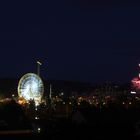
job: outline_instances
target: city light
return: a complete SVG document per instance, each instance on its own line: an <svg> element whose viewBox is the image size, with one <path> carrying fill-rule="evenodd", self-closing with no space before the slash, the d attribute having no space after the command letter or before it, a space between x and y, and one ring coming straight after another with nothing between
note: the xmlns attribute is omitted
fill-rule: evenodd
<svg viewBox="0 0 140 140"><path fill-rule="evenodd" d="M62 91L60 95L63 96L64 94Z"/></svg>
<svg viewBox="0 0 140 140"><path fill-rule="evenodd" d="M13 95L12 93L12 97L15 97L14 93Z"/></svg>
<svg viewBox="0 0 140 140"><path fill-rule="evenodd" d="M35 119L36 120L38 120L40 118L36 116Z"/></svg>
<svg viewBox="0 0 140 140"><path fill-rule="evenodd" d="M103 102L103 106L104 105L107 103Z"/></svg>
<svg viewBox="0 0 140 140"><path fill-rule="evenodd" d="M136 92L135 91L131 91L131 94L136 94Z"/></svg>
<svg viewBox="0 0 140 140"><path fill-rule="evenodd" d="M41 129L40 126L37 130L39 134L40 133Z"/></svg>

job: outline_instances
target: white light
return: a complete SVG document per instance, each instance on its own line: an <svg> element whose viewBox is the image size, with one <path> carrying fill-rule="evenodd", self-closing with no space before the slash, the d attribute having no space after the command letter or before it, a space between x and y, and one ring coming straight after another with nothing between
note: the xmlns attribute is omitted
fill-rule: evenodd
<svg viewBox="0 0 140 140"><path fill-rule="evenodd" d="M41 128L40 128L37 129L39 133L41 130Z"/></svg>
<svg viewBox="0 0 140 140"><path fill-rule="evenodd" d="M131 91L131 94L136 94L136 92L135 91Z"/></svg>
<svg viewBox="0 0 140 140"><path fill-rule="evenodd" d="M39 118L40 117L35 117L35 120L38 120Z"/></svg>
<svg viewBox="0 0 140 140"><path fill-rule="evenodd" d="M39 61L37 61L37 64L41 65L43 64Z"/></svg>

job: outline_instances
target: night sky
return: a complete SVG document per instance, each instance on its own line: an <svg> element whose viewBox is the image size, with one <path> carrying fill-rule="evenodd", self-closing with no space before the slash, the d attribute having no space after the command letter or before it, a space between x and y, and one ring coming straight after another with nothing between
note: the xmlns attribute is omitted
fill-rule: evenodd
<svg viewBox="0 0 140 140"><path fill-rule="evenodd" d="M96 2L89 0L54 0L54 1L43 3L21 3L23 2L15 3L2 3L0 10L0 77L8 77L19 78L28 72L37 72L37 67L36 60L40 60L42 62L41 71L41 78L46 79L78 81L100 83L107 81L117 82L121 83L128 82L134 77L137 76L140 71L137 64L140 63L140 4L133 1L112 1L114 2L100 0Z"/></svg>

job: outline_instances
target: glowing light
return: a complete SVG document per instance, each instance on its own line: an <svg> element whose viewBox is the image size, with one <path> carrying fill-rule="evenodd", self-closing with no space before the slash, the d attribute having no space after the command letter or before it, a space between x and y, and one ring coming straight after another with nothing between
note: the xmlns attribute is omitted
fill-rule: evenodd
<svg viewBox="0 0 140 140"><path fill-rule="evenodd" d="M105 103L104 101L103 105L107 104Z"/></svg>
<svg viewBox="0 0 140 140"><path fill-rule="evenodd" d="M22 105L24 103L22 102L24 101L20 100L17 102Z"/></svg>
<svg viewBox="0 0 140 140"><path fill-rule="evenodd" d="M39 132L40 134L41 128L36 129L38 130L38 134Z"/></svg>
<svg viewBox="0 0 140 140"><path fill-rule="evenodd" d="M59 95L63 96L65 94L63 92Z"/></svg>
<svg viewBox="0 0 140 140"><path fill-rule="evenodd" d="M135 97L136 100L140 100L140 98L139 97Z"/></svg>
<svg viewBox="0 0 140 140"><path fill-rule="evenodd" d="M38 120L39 118L40 117L35 117L35 120Z"/></svg>
<svg viewBox="0 0 140 140"><path fill-rule="evenodd" d="M131 80L133 87L139 90L140 88L140 72L139 75ZM139 66L140 68L140 64L138 64Z"/></svg>
<svg viewBox="0 0 140 140"><path fill-rule="evenodd" d="M82 100L82 97L79 97L79 100Z"/></svg>
<svg viewBox="0 0 140 140"><path fill-rule="evenodd" d="M135 91L131 91L131 94L136 94L136 92Z"/></svg>
<svg viewBox="0 0 140 140"><path fill-rule="evenodd" d="M41 65L43 64L39 61L37 61L37 64Z"/></svg>
<svg viewBox="0 0 140 140"><path fill-rule="evenodd" d="M41 99L43 95L44 90L43 83L40 77L37 75L33 73L30 73L26 74L20 79L18 87L18 91L19 97L23 97L26 101L32 100L36 101L35 102L36 107L41 101Z"/></svg>
<svg viewBox="0 0 140 140"><path fill-rule="evenodd" d="M13 95L12 93L12 97L15 97L14 93Z"/></svg>
<svg viewBox="0 0 140 140"><path fill-rule="evenodd" d="M139 89L140 89L140 78L138 77L136 77L132 79L132 83L134 88Z"/></svg>
<svg viewBox="0 0 140 140"><path fill-rule="evenodd" d="M140 72L139 75L137 77L133 78L131 82L132 82L134 88L139 89L140 89ZM139 66L140 68L140 64L138 64ZM133 94L133 93L132 92L132 94ZM134 94L135 94L135 93L134 92Z"/></svg>

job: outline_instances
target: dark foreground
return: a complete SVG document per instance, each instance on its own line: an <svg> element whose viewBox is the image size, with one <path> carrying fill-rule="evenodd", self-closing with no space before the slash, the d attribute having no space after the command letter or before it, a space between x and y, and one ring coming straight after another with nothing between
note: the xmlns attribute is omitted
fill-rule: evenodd
<svg viewBox="0 0 140 140"><path fill-rule="evenodd" d="M0 124L0 139L21 139L39 140L44 139L53 140L78 139L92 139L96 140L115 139L129 139L133 140L136 139L140 139L140 107L135 108L133 107L128 108L111 105L107 107L98 108L98 107L86 105L77 108L73 110L70 116L65 117L60 115L58 118L55 113L48 117L41 117L41 116L37 119L26 116L24 111L21 111L21 108L12 103L11 105L5 106L1 109ZM41 112L38 112L39 116ZM34 114L30 114L31 116Z"/></svg>
<svg viewBox="0 0 140 140"><path fill-rule="evenodd" d="M37 120L39 121L33 123L31 128L22 130L20 129L12 130L1 130L0 133L0 139L24 139L29 140L27 139L34 140L33 139L37 140L42 139L56 140L61 139L61 140L70 139L93 139L97 140L114 139L138 139L140 138L140 134L139 123L135 123L115 120L113 117L111 121L110 119L114 116L110 116L110 118L106 118L101 119L98 115L99 119L95 120L93 119L94 121L83 120L79 117L78 119L81 119L81 122L76 122L70 119L64 119L66 118L54 120Z"/></svg>

